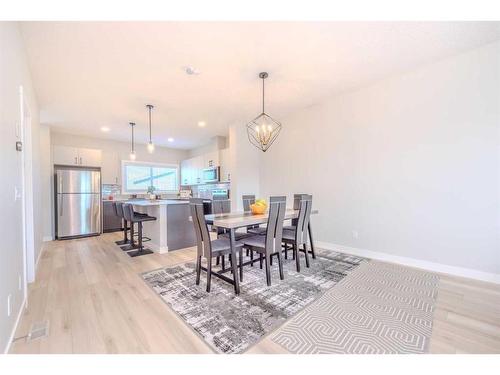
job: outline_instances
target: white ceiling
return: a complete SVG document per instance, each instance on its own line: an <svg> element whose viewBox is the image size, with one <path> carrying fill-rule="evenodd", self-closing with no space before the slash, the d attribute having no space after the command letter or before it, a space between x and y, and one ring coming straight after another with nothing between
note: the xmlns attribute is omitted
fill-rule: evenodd
<svg viewBox="0 0 500 375"><path fill-rule="evenodd" d="M278 119L290 111L313 104L325 96L362 86L389 75L410 70L418 66L500 39L500 23L488 22L240 22L23 22L22 27L33 79L41 111L41 121L56 129L71 133L128 141L130 136L128 121L137 122L137 138L139 142L148 142L146 103L151 103L156 107L153 113L153 136L156 144L181 148L190 148L206 143L213 135L225 135L229 124L247 122L261 112L261 83L257 76L260 71L268 71L270 75L266 83L266 112ZM182 66L192 66L201 71L200 75L189 76L183 71ZM207 126L201 130L197 125L198 120L206 120ZM100 126L111 127L109 134L100 132ZM176 142L168 143L167 137L174 137Z"/></svg>

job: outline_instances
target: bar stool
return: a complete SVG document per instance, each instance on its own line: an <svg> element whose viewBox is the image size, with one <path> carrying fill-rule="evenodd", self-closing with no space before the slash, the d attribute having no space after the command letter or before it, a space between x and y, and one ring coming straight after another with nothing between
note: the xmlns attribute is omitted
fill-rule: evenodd
<svg viewBox="0 0 500 375"><path fill-rule="evenodd" d="M127 234L128 230L127 226L127 222L124 217L123 210L123 203L119 202L114 202L112 203L113 209L115 214L122 219L123 227L123 232L124 236L123 240L116 241L114 242L118 245L125 245L130 244L130 241Z"/></svg>
<svg viewBox="0 0 500 375"><path fill-rule="evenodd" d="M126 253L131 257L135 257L153 253L150 249L144 248L143 243L144 242L150 241L150 239L143 236L143 222L151 221L155 221L157 217L153 217L146 214L142 214L138 213L133 210L133 205L128 203L123 205L123 209L124 213L126 219L131 222L131 231L133 231L133 224L136 223L138 224L138 243L135 251L130 251Z"/></svg>

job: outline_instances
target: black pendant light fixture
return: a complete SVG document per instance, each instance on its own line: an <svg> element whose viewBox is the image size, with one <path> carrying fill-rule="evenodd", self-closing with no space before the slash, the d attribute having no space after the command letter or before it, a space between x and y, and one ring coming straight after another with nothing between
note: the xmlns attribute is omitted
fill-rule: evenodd
<svg viewBox="0 0 500 375"><path fill-rule="evenodd" d="M136 160L136 155L134 145L134 128L136 124L132 122L128 123L131 127L131 151L129 156L130 158L130 160Z"/></svg>
<svg viewBox="0 0 500 375"><path fill-rule="evenodd" d="M268 76L268 72L261 72L258 77L262 79L262 113L253 120L247 124L247 134L250 142L261 151L266 152L276 139L281 131L282 124L272 118L272 117L265 113L265 87L264 81Z"/></svg>
<svg viewBox="0 0 500 375"><path fill-rule="evenodd" d="M152 110L154 107L153 105L149 104L147 104L146 107L148 108L149 120L149 142L147 146L147 149L150 154L154 152L155 147L152 141L152 133L151 116Z"/></svg>

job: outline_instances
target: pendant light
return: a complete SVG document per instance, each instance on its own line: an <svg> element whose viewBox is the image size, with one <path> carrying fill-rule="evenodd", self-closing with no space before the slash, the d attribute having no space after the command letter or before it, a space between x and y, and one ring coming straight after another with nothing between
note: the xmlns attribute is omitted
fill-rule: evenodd
<svg viewBox="0 0 500 375"><path fill-rule="evenodd" d="M265 87L264 81L268 76L268 72L261 72L258 77L262 79L262 113L253 120L247 124L247 133L250 143L265 153L276 139L281 130L282 124L272 118L272 117L265 113Z"/></svg>
<svg viewBox="0 0 500 375"><path fill-rule="evenodd" d="M151 116L152 108L153 110L154 106L150 104L147 104L146 107L148 108L149 116L149 142L147 146L147 150L151 155L154 151L155 147L152 141L152 133Z"/></svg>
<svg viewBox="0 0 500 375"><path fill-rule="evenodd" d="M132 122L129 123L129 124L131 127L131 151L129 156L130 158L130 160L136 160L136 155L134 147L134 128L136 124Z"/></svg>

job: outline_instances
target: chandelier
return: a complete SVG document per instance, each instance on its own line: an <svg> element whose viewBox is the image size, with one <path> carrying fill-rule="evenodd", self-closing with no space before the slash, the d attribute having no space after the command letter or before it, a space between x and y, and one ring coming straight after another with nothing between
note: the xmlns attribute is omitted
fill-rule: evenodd
<svg viewBox="0 0 500 375"><path fill-rule="evenodd" d="M265 86L264 81L268 76L268 72L261 72L258 77L262 79L262 113L246 125L247 127L247 133L250 143L265 153L276 139L281 131L282 124L272 118L272 117L265 113Z"/></svg>

